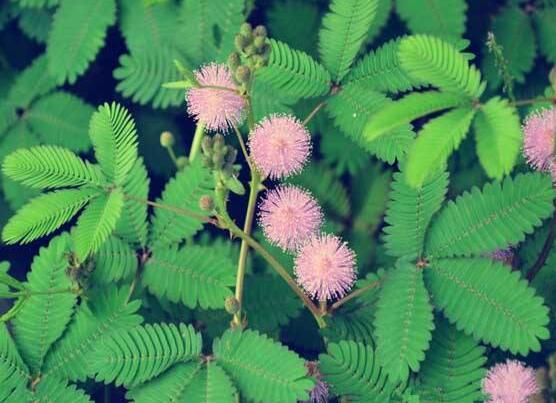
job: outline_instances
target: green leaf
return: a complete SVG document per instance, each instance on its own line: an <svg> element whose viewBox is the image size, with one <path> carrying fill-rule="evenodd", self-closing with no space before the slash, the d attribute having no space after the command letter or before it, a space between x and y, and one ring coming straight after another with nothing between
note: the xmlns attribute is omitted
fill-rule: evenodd
<svg viewBox="0 0 556 403"><path fill-rule="evenodd" d="M423 86L423 83L413 78L404 71L401 67L398 52L400 42L399 38L386 43L376 50L369 53L356 64L346 77L345 81L349 83L355 83L367 90L383 92L397 93L419 88Z"/></svg>
<svg viewBox="0 0 556 403"><path fill-rule="evenodd" d="M411 93L396 101L387 104L375 114L371 115L363 129L363 137L368 141L372 141L378 138L386 135L394 130L405 126L414 120L427 115L460 105L464 103L460 96L450 93L444 93L433 91L418 93Z"/></svg>
<svg viewBox="0 0 556 403"><path fill-rule="evenodd" d="M123 209L126 213L121 216L116 227L115 233L131 243L140 245L142 247L146 246L148 233L147 224L147 204L143 202L148 199L149 188L150 180L145 166L142 157L139 157L130 171L126 179L122 185L124 195L128 197L125 199Z"/></svg>
<svg viewBox="0 0 556 403"><path fill-rule="evenodd" d="M87 376L94 375L91 366L91 359L94 348L102 337L121 330L130 329L142 323L142 317L136 313L140 306L140 301L128 301L129 287L119 289L114 286L103 286L102 290L95 290L88 295L88 299L82 301L64 335L53 347L47 356L43 370L43 378L52 377L63 379L84 381Z"/></svg>
<svg viewBox="0 0 556 403"><path fill-rule="evenodd" d="M525 82L525 74L529 72L533 67L536 54L536 43L530 17L523 11L519 8L510 6L502 10L502 12L494 18L491 29L495 36L496 41L502 48L502 53L507 63L508 72L516 82L522 83ZM502 83L502 78L494 64L494 58L493 54L489 52L484 56L482 68L488 81L489 87L496 90Z"/></svg>
<svg viewBox="0 0 556 403"><path fill-rule="evenodd" d="M56 87L56 81L48 71L46 55L38 57L24 70L16 77L8 93L8 103L15 107L28 108L34 100L48 93Z"/></svg>
<svg viewBox="0 0 556 403"><path fill-rule="evenodd" d="M330 91L331 83L330 73L325 68L304 52L292 49L285 43L270 39L271 52L267 66L259 70L256 76L256 80L260 80L272 87L281 91L284 95L299 98L308 98L325 95Z"/></svg>
<svg viewBox="0 0 556 403"><path fill-rule="evenodd" d="M72 84L76 81L78 76L84 73L99 51L104 44L107 28L115 22L116 10L115 0L82 0L78 2L70 0L64 0L55 13L51 31L48 38L46 54L50 73L56 78L59 85L67 81Z"/></svg>
<svg viewBox="0 0 556 403"><path fill-rule="evenodd" d="M11 396L14 402L17 395L23 393L20 389L25 389L30 379L30 375L28 369L19 354L17 348L12 339L4 323L0 323L0 400L5 401Z"/></svg>
<svg viewBox="0 0 556 403"><path fill-rule="evenodd" d="M129 280L136 273L138 265L138 259L136 251L130 245L119 238L111 235L102 245L94 256L94 269L92 275L92 284L111 284L120 280Z"/></svg>
<svg viewBox="0 0 556 403"><path fill-rule="evenodd" d="M40 8L56 6L60 3L61 0L11 0L13 1L17 1L19 6L25 8Z"/></svg>
<svg viewBox="0 0 556 403"><path fill-rule="evenodd" d="M401 18L406 22L411 32L417 34L429 34L450 41L455 41L460 38L464 34L465 30L467 3L463 0L396 0L396 9Z"/></svg>
<svg viewBox="0 0 556 403"><path fill-rule="evenodd" d="M73 385L67 385L67 381L58 379L51 377L40 380L34 392L32 401L38 403L48 403L52 402L63 403L91 403L94 401L82 390Z"/></svg>
<svg viewBox="0 0 556 403"><path fill-rule="evenodd" d="M436 321L436 328L434 332L430 348L426 354L425 360L422 364L419 374L419 394L428 401L432 401L441 403L445 402L464 401L472 402L481 401L483 397L482 388L482 381L486 373L484 366L487 360L484 347L480 346L473 338L458 331L445 320L441 319Z"/></svg>
<svg viewBox="0 0 556 403"><path fill-rule="evenodd" d="M26 114L26 118L31 128L42 139L44 143L63 146L77 152L89 149L90 145L90 140L84 123L89 121L94 110L91 106L85 103L79 98L68 93L59 91L61 92L55 92L40 99L32 105L31 109Z"/></svg>
<svg viewBox="0 0 556 403"><path fill-rule="evenodd" d="M481 74L474 66L470 66L468 59L451 44L433 36L425 35L414 35L402 39L399 46L398 55L402 68L413 78L430 84L444 91L453 92L474 99L479 98L485 89L485 84L481 82Z"/></svg>
<svg viewBox="0 0 556 403"><path fill-rule="evenodd" d="M458 197L455 202L450 201L437 216L428 232L425 251L428 258L437 257L469 256L482 254L505 248L509 245L515 245L524 240L526 234L531 234L535 228L541 225L543 219L548 218L553 212L553 201L555 194L550 177L539 173L521 174L512 179L508 177L502 182L487 183L481 191L476 188Z"/></svg>
<svg viewBox="0 0 556 403"><path fill-rule="evenodd" d="M28 149L19 149L13 152L4 159L2 167L3 174L10 178L27 186L40 189L56 188L89 184L101 186L106 182L98 167L82 159L72 152L59 146L36 146Z"/></svg>
<svg viewBox="0 0 556 403"><path fill-rule="evenodd" d="M29 297L13 321L13 332L14 340L26 363L34 374L39 373L46 355L52 344L61 336L72 316L77 297L75 293L70 292L58 294L48 293L57 290L71 289L73 284L65 272L69 265L68 258L71 248L71 239L67 233L53 239L46 248L41 248L38 256L34 259L25 284L26 290L36 294Z"/></svg>
<svg viewBox="0 0 556 403"><path fill-rule="evenodd" d="M91 140L93 144L96 157L105 174L110 181L114 181L115 185L122 185L137 159L138 154L137 149L137 136L135 124L129 112L122 106L114 102L110 105L106 103L98 108L91 120L89 129Z"/></svg>
<svg viewBox="0 0 556 403"><path fill-rule="evenodd" d="M201 353L202 343L201 335L194 330L192 326L168 324L148 324L130 329L112 333L101 341L97 346L92 355L91 369L96 373L95 380L107 383L113 383L117 386L124 385L128 387L143 383L157 376L176 363L197 359Z"/></svg>
<svg viewBox="0 0 556 403"><path fill-rule="evenodd" d="M520 272L512 272L511 268L502 263L488 259L453 258L433 260L425 270L426 283L431 293L434 305L443 311L446 317L461 330L477 339L515 354L527 355L529 351L540 351L541 347L540 341L550 338L547 326L549 322L548 309L543 304L543 299L535 294L534 289L528 286L526 281L520 278Z"/></svg>
<svg viewBox="0 0 556 403"><path fill-rule="evenodd" d="M21 11L18 22L19 28L30 38L35 40L40 43L46 42L52 23L52 12L44 9L25 9Z"/></svg>
<svg viewBox="0 0 556 403"><path fill-rule="evenodd" d="M554 22L556 19L556 4L551 7L547 7L543 9L535 9L534 19L536 27L540 50L547 60L556 65L556 42L553 40L556 35L556 26Z"/></svg>
<svg viewBox="0 0 556 403"><path fill-rule="evenodd" d="M199 306L203 309L214 309L223 308L225 298L232 295L230 287L235 284L235 264L229 255L220 253L209 247L194 245L178 249L157 249L146 263L143 275L143 284L156 296L166 298L173 302L181 302L192 309Z"/></svg>
<svg viewBox="0 0 556 403"><path fill-rule="evenodd" d="M341 81L348 71L363 42L366 38L370 27L376 13L378 0L332 0L330 4L330 11L324 15L322 22L322 27L319 33L319 53L324 65L330 72L334 81L337 82Z"/></svg>
<svg viewBox="0 0 556 403"><path fill-rule="evenodd" d="M208 360L205 365L195 362L178 364L160 376L150 382L130 390L127 395L128 398L133 398L136 403L161 403L184 402L189 401L203 403L236 403L236 391L230 379L224 370L216 362Z"/></svg>
<svg viewBox="0 0 556 403"><path fill-rule="evenodd" d="M351 401L370 402L379 403L389 401L397 386L389 382L381 367L381 363L371 347L352 341L341 341L337 343L332 343L327 346L327 353L319 354L319 368L324 380L335 395L347 397Z"/></svg>
<svg viewBox="0 0 556 403"><path fill-rule="evenodd" d="M49 234L55 231L74 216L92 199L98 195L98 191L91 189L86 188L82 189L68 189L60 190L40 195L32 199L12 216L8 222L4 227L2 233L2 240L8 244L20 243L24 244Z"/></svg>
<svg viewBox="0 0 556 403"><path fill-rule="evenodd" d="M515 165L522 146L522 134L519 117L515 107L509 105L507 101L498 97L494 97L486 103L482 105L474 122L477 147L477 153L481 164L490 178L500 179L505 175L509 174Z"/></svg>
<svg viewBox="0 0 556 403"><path fill-rule="evenodd" d="M405 382L409 377L411 371L418 372L431 339L431 333L434 328L433 317L433 308L429 300L429 296L424 284L422 269L411 263L405 262L399 262L397 267L388 271L379 296L374 324L376 328L377 356L383 364L383 368L391 382Z"/></svg>
<svg viewBox="0 0 556 403"><path fill-rule="evenodd" d="M436 173L446 168L448 159L453 151L457 149L467 134L476 110L471 107L462 107L451 110L439 117L433 119L426 123L417 135L417 139L412 145L408 153L407 166L405 173L406 178L409 185L416 188L421 187L426 180L430 178Z"/></svg>
<svg viewBox="0 0 556 403"><path fill-rule="evenodd" d="M82 262L87 258L89 254L95 253L106 240L111 235L122 212L124 201L124 194L118 189L114 189L107 195L102 195L93 200L84 211L79 218L73 232L73 236L75 244L75 252L78 259Z"/></svg>
<svg viewBox="0 0 556 403"><path fill-rule="evenodd" d="M244 397L251 400L263 402L293 402L297 400L306 400L309 396L309 392L314 385L314 381L308 377L304 362L298 355L290 351L284 346L254 331L249 330L241 331L234 331L228 330L221 337L213 342L213 351L217 363L224 368L237 386Z"/></svg>
<svg viewBox="0 0 556 403"><path fill-rule="evenodd" d="M213 192L214 182L211 171L204 167L200 160L196 160L177 173L167 184L162 194L160 202L168 206L186 210L197 215L203 216L207 213L200 209L198 201L200 197ZM150 242L153 248L162 248L176 244L185 238L194 236L197 232L203 228L203 223L196 217L180 214L164 209L155 209L150 232Z"/></svg>
<svg viewBox="0 0 556 403"><path fill-rule="evenodd" d="M448 174L444 172L437 174L418 188L410 187L406 180L406 167L403 166L402 172L394 174L394 180L392 184L392 189L387 207L385 221L389 225L384 228L384 237L386 249L390 255L398 257L407 256L421 256L423 249L426 233L433 215L439 210L447 192L448 186Z"/></svg>

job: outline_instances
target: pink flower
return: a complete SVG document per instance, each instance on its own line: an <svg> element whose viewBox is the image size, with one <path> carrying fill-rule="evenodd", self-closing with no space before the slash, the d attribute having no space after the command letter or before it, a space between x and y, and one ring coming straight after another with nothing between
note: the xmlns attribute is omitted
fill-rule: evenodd
<svg viewBox="0 0 556 403"><path fill-rule="evenodd" d="M313 197L307 192L297 187L290 185L280 186L273 190L267 191L260 205L259 220L265 235L269 241L288 251L293 251L303 244L306 240L317 232L322 224L322 212L320 207Z"/></svg>
<svg viewBox="0 0 556 403"><path fill-rule="evenodd" d="M310 296L319 300L324 300L343 297L351 288L356 278L355 271L355 254L339 237L332 235L318 235L310 239L300 250L295 260L295 272L298 282Z"/></svg>
<svg viewBox="0 0 556 403"><path fill-rule="evenodd" d="M276 115L265 119L255 127L254 131L250 134L249 144L251 155L257 167L263 175L268 176L273 179L283 178L300 171L304 165L311 151L311 145L310 134L304 126L295 117L289 116L277 116Z"/></svg>
<svg viewBox="0 0 556 403"><path fill-rule="evenodd" d="M201 87L190 89L186 96L189 114L202 123L210 130L226 130L234 125L241 123L245 102L243 98L235 91L237 88L232 78L231 71L224 65L212 63L203 67L195 72L195 76ZM202 86L211 86L227 88L228 89L221 89Z"/></svg>
<svg viewBox="0 0 556 403"><path fill-rule="evenodd" d="M322 379L322 375L318 369L318 363L313 361L309 361L304 364L308 370L309 375L315 377L317 382L313 388L310 392L309 400L305 402L310 403L328 403L329 391L328 386Z"/></svg>
<svg viewBox="0 0 556 403"><path fill-rule="evenodd" d="M514 257L514 251L512 247L508 247L504 249L498 249L490 254L490 257L494 260L498 261L507 265L511 265Z"/></svg>
<svg viewBox="0 0 556 403"><path fill-rule="evenodd" d="M554 159L556 128L556 108L546 109L539 112L531 114L526 120L523 128L524 134L524 152L528 162L531 166L538 170L545 171L553 171Z"/></svg>
<svg viewBox="0 0 556 403"><path fill-rule="evenodd" d="M500 363L489 369L488 373L483 381L483 392L490 396L487 402L494 403L526 403L531 395L538 393L539 388L536 382L534 370L525 366L523 363L515 360L507 360L506 363Z"/></svg>

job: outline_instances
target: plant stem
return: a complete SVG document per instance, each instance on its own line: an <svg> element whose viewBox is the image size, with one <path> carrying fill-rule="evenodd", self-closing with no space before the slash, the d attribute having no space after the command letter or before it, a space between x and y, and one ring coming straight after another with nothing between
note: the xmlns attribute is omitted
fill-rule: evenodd
<svg viewBox="0 0 556 403"><path fill-rule="evenodd" d="M201 149L201 146L204 135L204 126L202 123L198 123L195 131L190 151L189 157L189 161L191 162L195 160Z"/></svg>
<svg viewBox="0 0 556 403"><path fill-rule="evenodd" d="M529 282L531 282L542 268L545 264L548 257L553 246L556 234L556 211L552 218L548 234L540 254L535 262L532 266L527 273L526 277Z"/></svg>
<svg viewBox="0 0 556 403"><path fill-rule="evenodd" d="M308 124L320 110L321 109L326 105L326 101L322 101L314 107L314 108L303 121L302 123L304 126Z"/></svg>
<svg viewBox="0 0 556 403"><path fill-rule="evenodd" d="M353 299L358 297L368 291L380 285L381 281L377 280L369 284L354 291L347 295L343 298L335 302L331 307L329 311L332 312L338 309L339 307Z"/></svg>
<svg viewBox="0 0 556 403"><path fill-rule="evenodd" d="M512 102L510 102L510 105L515 106L523 106L533 104L539 102L549 102L553 103L556 102L556 98L538 97L540 98L535 98L519 100Z"/></svg>
<svg viewBox="0 0 556 403"><path fill-rule="evenodd" d="M231 232L240 238L264 258L277 273L281 277L282 277L294 292L302 301L305 306L309 309L320 328L327 327L319 311L319 309L297 284L282 265L259 243L249 235L244 232L229 218L225 218Z"/></svg>
<svg viewBox="0 0 556 403"><path fill-rule="evenodd" d="M232 323L237 326L241 326L242 307L242 303L244 280L249 244L246 240L242 238L236 278L235 297L239 304L239 309L234 315ZM251 170L251 174L250 189L246 215L244 224L243 233L250 237L251 234L253 221L260 184L260 175L257 170Z"/></svg>
<svg viewBox="0 0 556 403"><path fill-rule="evenodd" d="M236 125L233 125L234 130L241 148L242 152L247 163L251 171L255 170L255 169L252 164L247 151L246 146L241 133L237 127Z"/></svg>

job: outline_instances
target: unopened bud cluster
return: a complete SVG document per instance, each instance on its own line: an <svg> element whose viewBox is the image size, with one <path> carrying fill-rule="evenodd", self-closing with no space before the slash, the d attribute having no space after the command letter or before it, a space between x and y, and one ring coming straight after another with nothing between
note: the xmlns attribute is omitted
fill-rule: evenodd
<svg viewBox="0 0 556 403"><path fill-rule="evenodd" d="M250 81L254 71L267 65L270 54L270 46L267 40L267 32L265 27L261 25L253 29L249 23L245 23L240 27L240 32L236 35L235 40L236 52L231 53L228 59L228 64L233 73L234 79L240 86L246 86Z"/></svg>
<svg viewBox="0 0 556 403"><path fill-rule="evenodd" d="M240 165L236 165L235 163L238 152L235 148L229 145L225 144L225 140L223 135L219 133L211 137L207 135L203 139L202 145L203 157L203 163L206 167L214 172L217 182L221 184L226 188L237 194L243 194L245 190L237 178L239 173Z"/></svg>

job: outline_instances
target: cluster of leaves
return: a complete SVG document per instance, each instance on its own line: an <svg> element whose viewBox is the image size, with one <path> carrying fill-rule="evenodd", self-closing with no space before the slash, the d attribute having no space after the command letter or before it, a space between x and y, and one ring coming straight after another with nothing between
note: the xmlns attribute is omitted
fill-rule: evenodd
<svg viewBox="0 0 556 403"><path fill-rule="evenodd" d="M306 399L319 378L327 384L331 395L349 401L471 402L484 400L480 385L488 362L506 356L553 351L556 250L550 237L556 192L548 175L529 172L520 159L522 111L500 91L502 79L486 46L476 67L464 36L482 35L471 48L482 49L487 30L493 32L518 94L551 95L547 63L556 63L556 5L548 1L499 1L490 11L494 20L483 28L469 17L473 6L462 0L397 0L342 0L320 1L290 0L13 0L0 3L0 35L16 30L45 47L43 54L27 56L21 73L9 66L12 54L0 49L0 154L3 196L14 213L1 229L3 242L19 253L40 238L51 237L33 260L24 282L18 267L0 263L0 296L13 299L0 330L0 401L92 401L102 384L125 387L127 399L139 402L208 402L294 402ZM302 117L316 111L308 126L317 138L314 162L290 181L311 190L326 212L326 226L347 238L358 257L357 296L342 305L329 304L325 328L317 330L297 297L260 256L250 253L243 302L248 330L230 329L230 314L224 309L236 286L237 244L206 229L207 213L199 205L200 197L214 192L215 177L197 158L180 167L160 168L162 157L150 146L161 131L175 128L174 117L183 118L183 94L161 84L182 79L173 62L192 70L210 61L225 62L234 45L234 36L255 7L267 22L271 52L267 66L258 70L249 89L255 119L284 111ZM113 66L114 90L103 98L121 97L141 107L133 110L115 102L95 108L84 100L92 97L79 88L102 63L95 60L101 52L109 52L117 29L126 45ZM492 258L493 252L511 247L517 252L513 268ZM287 269L292 269L292 258L261 241L264 248ZM533 282L524 279L548 245L549 254ZM318 359L319 376L309 373L305 361Z"/></svg>

